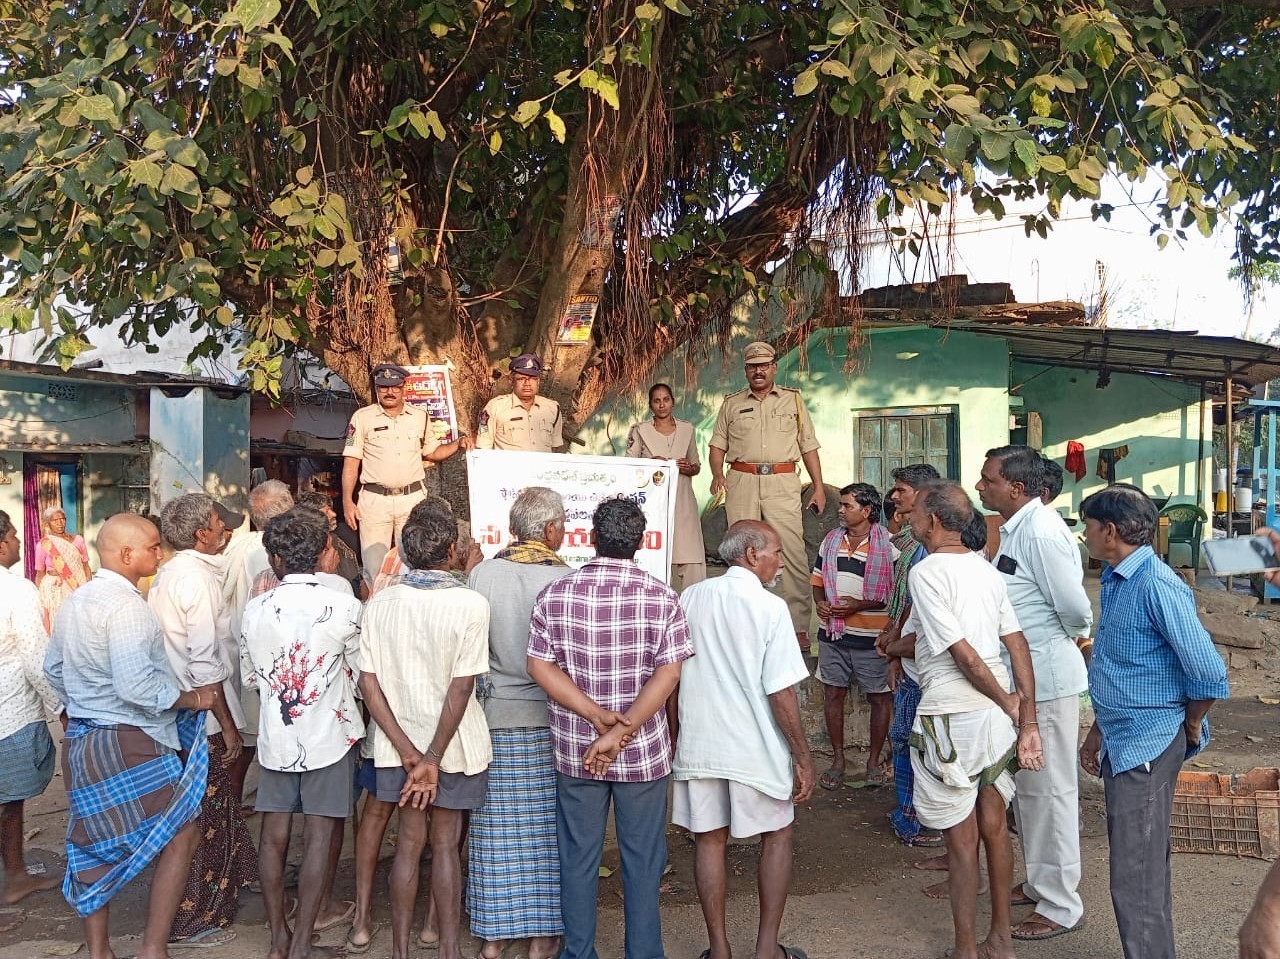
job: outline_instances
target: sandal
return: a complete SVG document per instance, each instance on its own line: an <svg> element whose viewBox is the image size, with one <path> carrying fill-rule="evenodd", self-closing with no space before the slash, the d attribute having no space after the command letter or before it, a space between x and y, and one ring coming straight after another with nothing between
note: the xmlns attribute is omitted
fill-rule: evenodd
<svg viewBox="0 0 1280 959"><path fill-rule="evenodd" d="M381 928L381 923L374 922L370 925L368 939L362 943L357 943L353 941L351 937L353 929L348 929L345 939L345 951L350 954L359 955L365 954L371 949L374 940Z"/></svg>
<svg viewBox="0 0 1280 959"><path fill-rule="evenodd" d="M844 771L832 767L822 774L819 780L820 787L828 791L836 789L844 783Z"/></svg>
<svg viewBox="0 0 1280 959"><path fill-rule="evenodd" d="M1020 883L1011 890L1010 899L1010 906L1035 905L1037 901L1028 896L1026 893L1024 884Z"/></svg>
<svg viewBox="0 0 1280 959"><path fill-rule="evenodd" d="M355 915L356 905L354 901L344 901L346 909L340 916L334 917L322 923L317 922L314 928L314 932L321 932L342 924L350 924Z"/></svg>
<svg viewBox="0 0 1280 959"><path fill-rule="evenodd" d="M171 941L167 944L169 950L189 948L211 948L225 945L238 937L235 930L212 927L187 937L175 941Z"/></svg>
<svg viewBox="0 0 1280 959"><path fill-rule="evenodd" d="M1072 927L1062 926L1033 912L1026 920L1013 926L1011 930L1012 938L1022 941L1040 941L1054 938L1082 929L1084 924L1083 918ZM1042 931L1032 931L1034 928Z"/></svg>

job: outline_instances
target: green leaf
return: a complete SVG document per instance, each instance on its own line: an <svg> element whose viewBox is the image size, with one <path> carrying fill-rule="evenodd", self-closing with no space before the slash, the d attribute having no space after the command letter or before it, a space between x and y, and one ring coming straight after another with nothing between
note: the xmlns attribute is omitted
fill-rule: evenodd
<svg viewBox="0 0 1280 959"><path fill-rule="evenodd" d="M1014 141L1013 148L1015 154L1025 167L1027 176L1032 176L1036 174L1040 166L1038 153L1035 143L1029 138L1023 137Z"/></svg>
<svg viewBox="0 0 1280 959"><path fill-rule="evenodd" d="M439 21L433 21L429 26L429 30L436 39L443 39L450 31L449 26Z"/></svg>
<svg viewBox="0 0 1280 959"><path fill-rule="evenodd" d="M661 8L652 3L647 2L637 6L634 12L636 17L641 20L647 22L654 22L660 19L662 14Z"/></svg>
<svg viewBox="0 0 1280 959"><path fill-rule="evenodd" d="M892 68L897 57L898 49L891 45L886 44L873 49L868 58L868 64L875 73L882 77L886 76Z"/></svg>
<svg viewBox="0 0 1280 959"><path fill-rule="evenodd" d="M103 94L97 94L84 97L78 101L76 105L77 111L83 119L90 121L118 122L115 106L109 97Z"/></svg>
<svg viewBox="0 0 1280 959"><path fill-rule="evenodd" d="M552 109L548 109L544 115L552 135L557 142L564 143L566 136L566 126L564 120L557 114Z"/></svg>
<svg viewBox="0 0 1280 959"><path fill-rule="evenodd" d="M595 92L607 103L615 109L620 109L617 82L610 77L602 76L598 80Z"/></svg>
<svg viewBox="0 0 1280 959"><path fill-rule="evenodd" d="M514 121L526 127L538 116L541 111L541 106L535 101L527 100L520 103L512 115Z"/></svg>
<svg viewBox="0 0 1280 959"><path fill-rule="evenodd" d="M231 10L227 12L222 21L224 25L240 25L248 33L270 24L281 12L281 0L237 0Z"/></svg>
<svg viewBox="0 0 1280 959"><path fill-rule="evenodd" d="M500 131L495 130L489 137L488 145L491 155L496 155L502 149L503 139Z"/></svg>
<svg viewBox="0 0 1280 959"><path fill-rule="evenodd" d="M154 190L159 190L164 173L159 164L147 159L141 159L130 164L130 174L135 182L142 184Z"/></svg>
<svg viewBox="0 0 1280 959"><path fill-rule="evenodd" d="M124 57L130 48L128 44L123 38L117 37L109 41L103 61L103 67L112 65Z"/></svg>
<svg viewBox="0 0 1280 959"><path fill-rule="evenodd" d="M237 69L237 79L240 84L255 90L261 88L263 84L263 74L260 68L243 63L239 63Z"/></svg>
<svg viewBox="0 0 1280 959"><path fill-rule="evenodd" d="M795 77L793 91L796 96L805 96L813 92L818 85L817 70L815 66L810 66Z"/></svg>
<svg viewBox="0 0 1280 959"><path fill-rule="evenodd" d="M692 16L692 11L683 0L663 0L665 6L669 9L683 16L689 17Z"/></svg>
<svg viewBox="0 0 1280 959"><path fill-rule="evenodd" d="M189 168L173 163L166 168L159 186L160 192L165 195L179 194L198 197L200 190L199 184L196 176Z"/></svg>

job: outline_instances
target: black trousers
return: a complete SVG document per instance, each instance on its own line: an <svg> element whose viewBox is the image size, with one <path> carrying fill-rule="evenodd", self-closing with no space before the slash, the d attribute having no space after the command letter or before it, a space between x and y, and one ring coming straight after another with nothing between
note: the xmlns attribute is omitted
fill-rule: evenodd
<svg viewBox="0 0 1280 959"><path fill-rule="evenodd" d="M1107 809L1111 895L1125 959L1176 959L1172 910L1170 824L1175 783L1186 754L1186 735L1181 726L1170 745L1154 761L1119 774L1113 773L1108 759L1103 759L1102 773Z"/></svg>

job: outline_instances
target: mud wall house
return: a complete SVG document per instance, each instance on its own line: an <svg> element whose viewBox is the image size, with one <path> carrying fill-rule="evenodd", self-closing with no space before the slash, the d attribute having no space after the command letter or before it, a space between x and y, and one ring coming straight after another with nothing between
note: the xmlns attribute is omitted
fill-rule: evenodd
<svg viewBox="0 0 1280 959"><path fill-rule="evenodd" d="M653 377L674 385L679 416L695 423L703 458L723 396L744 387L741 354L747 342L762 338L778 345L778 384L801 388L820 440L824 480L834 488L858 480L886 490L894 467L925 460L972 491L988 449L1012 442L1028 442L1065 466L1068 440L1084 445L1087 473L1078 481L1070 474L1054 508L1074 517L1083 498L1108 483L1097 471L1102 450L1125 451L1115 462L1113 480L1137 484L1157 500L1197 502L1210 512L1211 426L1208 400L1221 389L1225 369L1234 369L1238 385L1267 378L1280 353L1256 343L1158 331L1113 331L1089 326L1078 303L1014 304L1007 284L972 285L954 276L943 283L884 288L863 293L863 317L856 329L834 316L813 315L799 335L786 336L765 310L743 303L736 315L726 349L690 366L681 355L668 360ZM607 400L582 432L590 451L623 453L629 426L648 414L643 389ZM709 471L694 479L701 502L708 502Z"/></svg>
<svg viewBox="0 0 1280 959"><path fill-rule="evenodd" d="M152 374L126 375L0 360L0 506L20 525L27 575L33 575L33 549L44 510L56 504L67 513L69 530L84 535L95 567L98 561L92 545L104 519L119 511L154 512L171 497L190 489L205 489L235 508L247 507L248 459L248 398L244 391L206 382Z"/></svg>

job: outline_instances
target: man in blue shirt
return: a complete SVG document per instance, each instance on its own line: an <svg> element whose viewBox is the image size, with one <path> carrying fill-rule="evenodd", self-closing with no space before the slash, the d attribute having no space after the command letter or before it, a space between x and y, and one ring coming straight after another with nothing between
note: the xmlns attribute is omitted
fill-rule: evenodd
<svg viewBox="0 0 1280 959"><path fill-rule="evenodd" d="M1103 778L1107 807L1112 899L1125 959L1175 959L1170 863L1170 823L1174 786L1183 761L1201 751L1209 742L1208 712L1213 702L1229 695L1225 665L1200 623L1190 589L1155 554L1151 546L1158 524L1157 508L1141 490L1127 484L1116 484L1085 499L1081 505L1089 554L1106 564L1102 576L1101 614L1089 667L1089 684L1096 720L1079 751L1083 770Z"/></svg>

